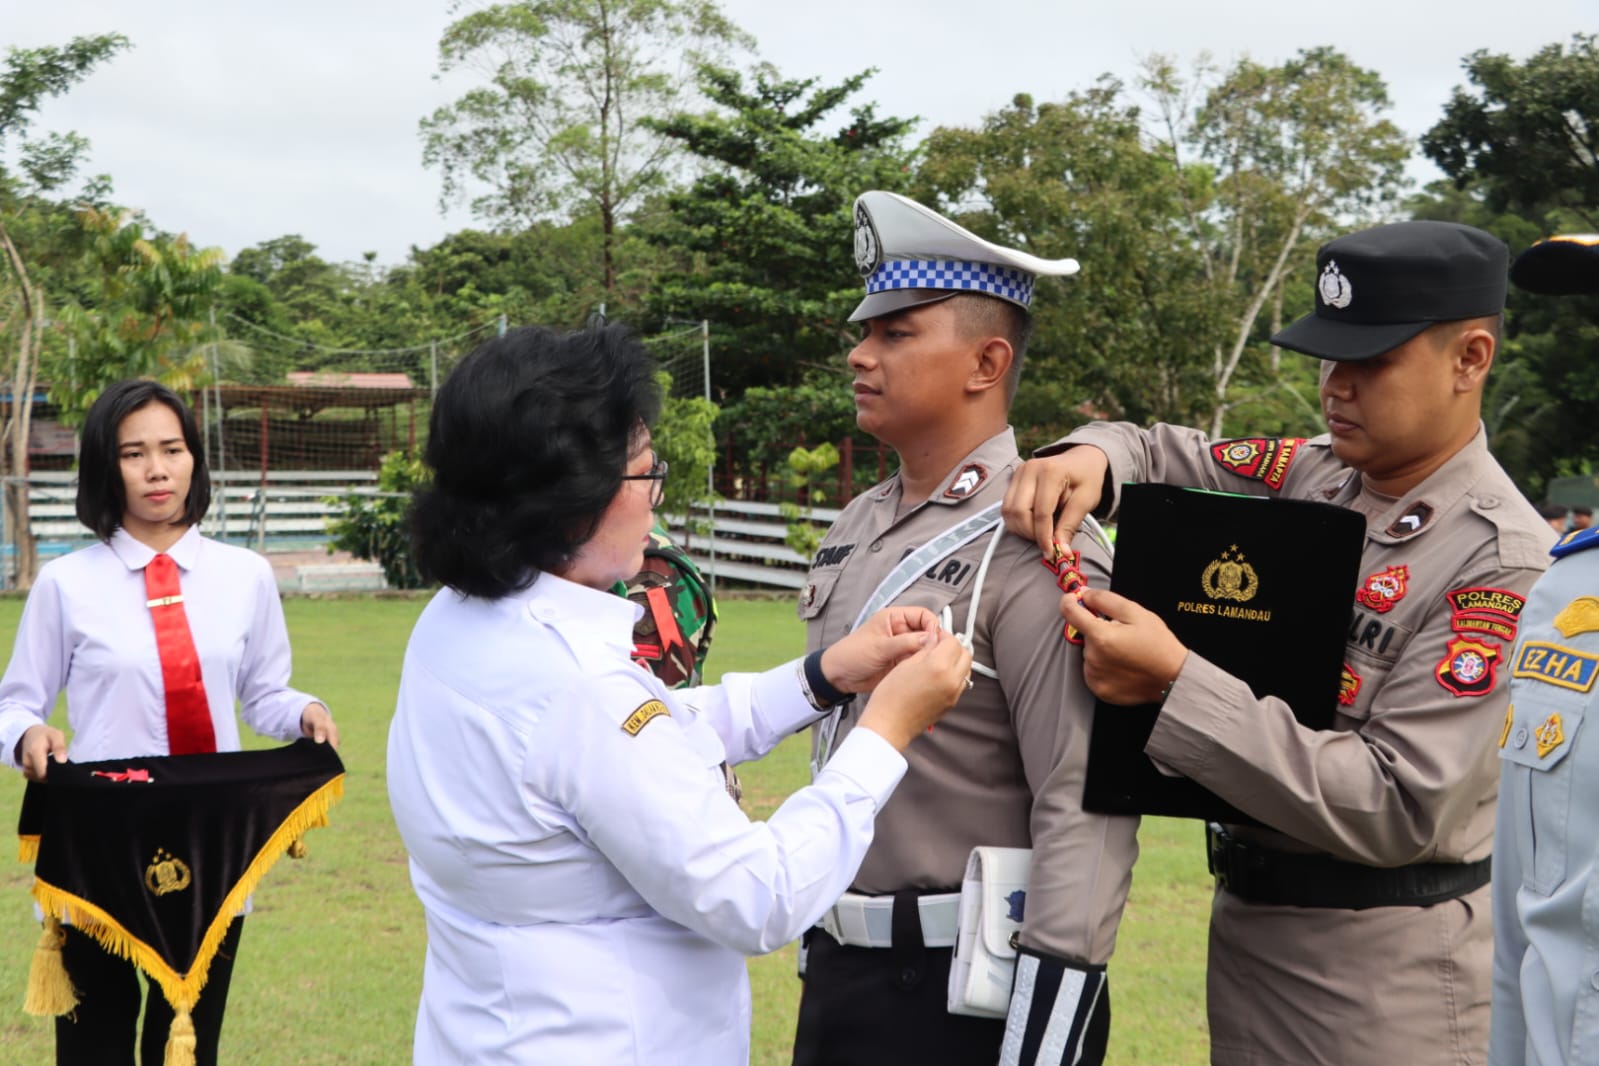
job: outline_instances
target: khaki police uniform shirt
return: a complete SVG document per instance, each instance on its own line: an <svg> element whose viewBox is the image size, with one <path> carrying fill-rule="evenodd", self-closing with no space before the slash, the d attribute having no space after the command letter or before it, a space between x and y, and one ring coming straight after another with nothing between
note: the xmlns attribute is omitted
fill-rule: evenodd
<svg viewBox="0 0 1599 1066"><path fill-rule="evenodd" d="M1101 964L1110 957L1136 854L1136 818L1087 815L1080 806L1093 701L1081 678L1081 652L1064 640L1059 591L1035 544L1002 532L982 586L973 637L975 660L996 669L998 681L973 672L974 686L933 730L909 745L907 776L877 818L877 832L852 889L875 896L905 889L958 891L971 848L981 845L1033 848L1022 940L1028 947L1079 962ZM1019 460L1011 429L986 441L954 467L930 498L898 518L902 488L897 475L852 501L831 527L813 562L798 606L812 651L845 635L880 583L908 553L973 514L999 502ZM952 630L966 631L979 565L993 532L979 537L932 567L893 602L952 612ZM1110 560L1104 550L1082 535L1075 543L1084 576L1093 586L1106 587ZM858 697L842 716L833 750L858 720L866 700Z"/></svg>

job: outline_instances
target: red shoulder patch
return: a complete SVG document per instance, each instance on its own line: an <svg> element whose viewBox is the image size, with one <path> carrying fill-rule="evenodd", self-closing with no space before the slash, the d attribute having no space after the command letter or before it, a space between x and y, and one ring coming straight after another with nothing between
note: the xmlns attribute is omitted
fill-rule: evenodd
<svg viewBox="0 0 1599 1066"><path fill-rule="evenodd" d="M1404 596L1408 587L1408 567L1403 565L1389 567L1383 572L1368 576L1364 585L1356 594L1355 598L1358 603L1379 614L1389 612Z"/></svg>
<svg viewBox="0 0 1599 1066"><path fill-rule="evenodd" d="M1495 669L1502 646L1491 642L1464 637L1458 637L1450 641L1443 659L1437 665L1435 673L1440 685L1457 697L1480 697L1492 691L1495 684Z"/></svg>
<svg viewBox="0 0 1599 1066"><path fill-rule="evenodd" d="M1463 634L1479 634L1507 642L1514 642L1519 616L1525 605L1525 598L1510 590L1488 587L1468 587L1447 592L1446 597L1451 609L1451 625L1455 632Z"/></svg>
<svg viewBox="0 0 1599 1066"><path fill-rule="evenodd" d="M1211 447L1211 454L1216 463L1237 476L1261 481L1274 490L1281 489L1297 452L1306 440L1302 438L1275 439L1259 438L1245 438L1214 443Z"/></svg>
<svg viewBox="0 0 1599 1066"><path fill-rule="evenodd" d="M1363 683L1363 679L1346 661L1343 666L1341 675L1339 692L1337 698L1340 706L1350 706L1354 704Z"/></svg>

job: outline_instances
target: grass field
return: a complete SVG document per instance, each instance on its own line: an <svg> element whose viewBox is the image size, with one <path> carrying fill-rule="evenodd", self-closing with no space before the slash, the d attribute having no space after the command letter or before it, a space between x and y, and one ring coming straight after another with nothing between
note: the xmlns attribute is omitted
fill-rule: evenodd
<svg viewBox="0 0 1599 1066"><path fill-rule="evenodd" d="M423 602L409 599L291 599L285 605L295 653L295 686L326 698L340 722L347 775L345 800L333 811L331 828L309 835L310 855L301 862L284 861L267 876L246 926L223 1035L223 1059L230 1064L355 1066L407 1062L425 938L420 910L409 888L404 852L388 813L383 764L387 724L393 707L404 643ZM1111 972L1114 999L1110 1062L1164 1066L1206 1061L1203 1001L1204 937L1209 894L1198 824L1150 819L1140 833L1142 852ZM37 930L27 895L32 872L15 862L0 861L0 1065L51 1062L51 1025L20 1012L23 988ZM801 651L804 634L787 601L725 602L710 663L714 672L766 667ZM758 1066L787 1064L798 995L793 948L750 962L755 1008L752 1060ZM763 817L806 779L804 741L790 740L760 764L742 768L746 808ZM18 773L0 775L0 827L13 827L24 784ZM0 646L8 657L21 602L0 600Z"/></svg>

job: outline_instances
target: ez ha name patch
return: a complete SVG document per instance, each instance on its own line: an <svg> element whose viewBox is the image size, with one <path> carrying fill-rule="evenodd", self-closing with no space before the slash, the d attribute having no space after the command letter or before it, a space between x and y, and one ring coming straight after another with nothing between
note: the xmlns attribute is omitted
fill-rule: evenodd
<svg viewBox="0 0 1599 1066"><path fill-rule="evenodd" d="M1590 692L1599 674L1599 657L1547 642L1529 641L1522 646L1512 670L1513 677L1530 679L1580 692Z"/></svg>

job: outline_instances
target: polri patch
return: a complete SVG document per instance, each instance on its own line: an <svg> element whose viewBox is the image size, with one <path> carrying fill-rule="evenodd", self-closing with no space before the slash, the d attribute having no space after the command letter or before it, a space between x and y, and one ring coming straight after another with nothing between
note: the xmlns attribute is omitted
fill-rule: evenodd
<svg viewBox="0 0 1599 1066"><path fill-rule="evenodd" d="M1440 685L1457 697L1480 697L1492 691L1495 683L1495 667L1501 650L1498 644L1462 636L1450 641L1444 657L1437 665L1435 673Z"/></svg>
<svg viewBox="0 0 1599 1066"><path fill-rule="evenodd" d="M1211 454L1216 463L1237 476L1261 481L1274 490L1281 489L1297 451L1305 443L1303 438L1274 439L1260 438L1247 438L1218 442L1212 445Z"/></svg>
<svg viewBox="0 0 1599 1066"><path fill-rule="evenodd" d="M1368 576L1364 585L1356 594L1356 601L1376 613L1388 613L1407 593L1409 573L1407 565L1387 567L1383 572Z"/></svg>
<svg viewBox="0 0 1599 1066"><path fill-rule="evenodd" d="M1547 642L1529 641L1522 645L1512 670L1512 676L1534 680L1584 693L1592 690L1599 673L1599 657Z"/></svg>
<svg viewBox="0 0 1599 1066"><path fill-rule="evenodd" d="M621 725L622 730L631 736L637 736L648 723L661 716L670 716L670 712L664 703L659 700L649 700L635 709Z"/></svg>
<svg viewBox="0 0 1599 1066"><path fill-rule="evenodd" d="M1462 634L1478 634L1509 642L1514 641L1519 615L1525 605L1525 598L1509 590L1487 587L1471 587L1451 591L1445 595L1452 612L1451 625L1455 632Z"/></svg>

